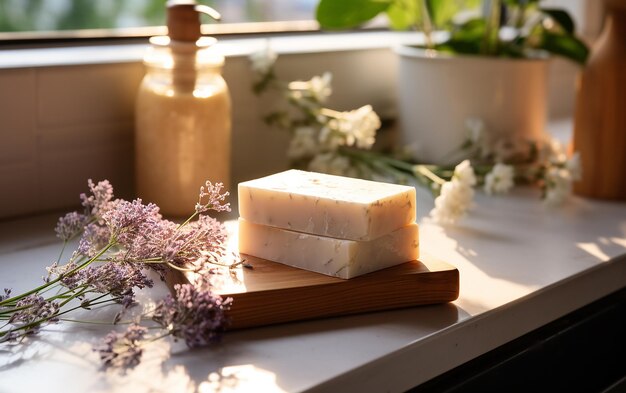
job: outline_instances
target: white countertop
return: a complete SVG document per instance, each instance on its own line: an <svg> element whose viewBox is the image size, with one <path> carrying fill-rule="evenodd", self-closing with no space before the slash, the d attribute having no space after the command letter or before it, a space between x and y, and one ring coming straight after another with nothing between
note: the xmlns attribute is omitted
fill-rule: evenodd
<svg viewBox="0 0 626 393"><path fill-rule="evenodd" d="M504 197L488 197L479 193L472 214L456 227L441 227L422 219L421 224L421 248L457 267L460 272L460 298L453 303L274 326L226 333L221 344L214 348L188 351L183 344L162 340L154 344L145 354L141 365L126 374L100 371L97 355L90 346L110 330L110 326L63 324L45 328L39 338L22 347L0 347L0 393L37 391L45 388L46 392L112 392L247 391L260 392L271 391L360 392L403 391L459 365L618 289L626 286L626 204L602 202L574 198L563 207L549 209L539 201L537 189L522 189ZM0 223L0 287L13 287L16 292L39 283L45 267L58 255L59 247L53 232L55 217L47 216ZM424 217L434 204L426 191L418 190L418 216ZM144 296L154 298L166 293L164 285L158 286Z"/></svg>

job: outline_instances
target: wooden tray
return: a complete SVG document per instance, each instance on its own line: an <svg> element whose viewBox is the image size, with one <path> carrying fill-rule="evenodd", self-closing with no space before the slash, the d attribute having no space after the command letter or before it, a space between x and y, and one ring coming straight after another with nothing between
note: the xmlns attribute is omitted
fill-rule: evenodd
<svg viewBox="0 0 626 393"><path fill-rule="evenodd" d="M459 274L457 269L445 263L427 256L418 261L413 261L347 280L328 276L241 254L253 268L238 267L219 275L221 282L216 283L215 292L225 297L233 297L233 304L229 312L230 322L228 329L238 329L301 320L350 314L453 301L459 296ZM171 275L167 280L171 287L177 283L194 282L195 273L187 273Z"/></svg>

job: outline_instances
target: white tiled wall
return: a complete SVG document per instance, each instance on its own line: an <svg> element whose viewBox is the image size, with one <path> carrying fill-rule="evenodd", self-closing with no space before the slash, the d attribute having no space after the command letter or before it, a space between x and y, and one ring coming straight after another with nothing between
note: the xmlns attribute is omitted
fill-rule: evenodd
<svg viewBox="0 0 626 393"><path fill-rule="evenodd" d="M109 179L115 187L117 197L133 198L133 123L135 94L144 72L140 61L116 64L80 65L10 69L0 69L0 219L51 210L64 209L78 204L78 194L85 191L87 179ZM285 80L306 79L327 70L334 74L334 92L330 106L342 110L370 103L383 115L391 115L394 107L395 58L387 48L315 54L283 55L278 62L277 71ZM233 129L232 184L287 168L284 153L288 140L285 134L268 128L260 119L277 104L276 96L255 97L250 88L252 82L247 57L229 57L224 70L224 76L230 88L233 102Z"/></svg>

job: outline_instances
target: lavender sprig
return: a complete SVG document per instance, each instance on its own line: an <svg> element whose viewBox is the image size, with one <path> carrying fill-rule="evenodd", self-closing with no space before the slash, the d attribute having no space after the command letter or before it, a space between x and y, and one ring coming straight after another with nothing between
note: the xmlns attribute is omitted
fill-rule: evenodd
<svg viewBox="0 0 626 393"><path fill-rule="evenodd" d="M232 299L228 298L224 300L219 296L213 294L209 288L198 288L191 284L178 284L174 286L175 296L168 296L157 305L152 319L170 334L178 339L183 339L190 348L203 346L219 341L220 333L227 321L224 313L229 309Z"/></svg>
<svg viewBox="0 0 626 393"><path fill-rule="evenodd" d="M123 333L111 332L106 335L99 345L96 346L92 349L98 353L103 365L106 368L110 367L126 369L133 368L139 364L143 353L142 345L145 336L147 332L146 328L135 323L129 326L127 330Z"/></svg>
<svg viewBox="0 0 626 393"><path fill-rule="evenodd" d="M0 328L0 342L19 340L39 332L43 326L61 321L73 321L60 317L79 309L90 309L96 306L120 304L121 308L111 323L120 323L123 314L135 304L135 291L154 285L145 273L146 269L156 270L163 277L168 269L193 270L205 272L213 272L206 265L220 262L225 253L226 229L219 221L205 215L208 211L231 211L222 184L208 182L201 188L195 213L186 221L180 225L162 218L155 204L145 204L139 199L131 201L113 199L113 188L107 180L95 184L89 179L90 194L80 196L84 211L69 213L60 218L55 229L57 236L63 240L63 248L57 261L47 268L48 273L42 285L13 297L9 288L0 297L0 321L6 321ZM189 285L177 287L175 297L170 296L157 304L152 320L165 332L159 336L148 337L146 328L134 323L125 333L110 333L96 349L105 367L134 367L140 362L143 342L170 335L185 340L190 347L209 344L216 341L225 322L225 313L232 300L213 295L206 280L200 289ZM78 248L65 263L61 263L65 247L69 241L80 236Z"/></svg>

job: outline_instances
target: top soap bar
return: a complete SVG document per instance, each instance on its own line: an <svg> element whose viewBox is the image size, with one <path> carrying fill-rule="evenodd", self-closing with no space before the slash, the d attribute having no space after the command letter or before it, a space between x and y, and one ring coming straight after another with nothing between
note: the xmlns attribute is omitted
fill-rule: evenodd
<svg viewBox="0 0 626 393"><path fill-rule="evenodd" d="M414 188L405 186L296 170L291 170L242 183L238 185L239 213L241 217L253 223L335 238L363 241L375 239L414 222L416 197Z"/></svg>

